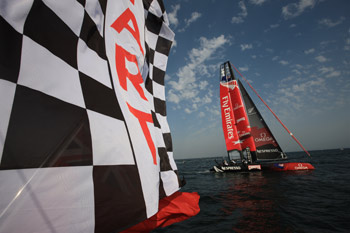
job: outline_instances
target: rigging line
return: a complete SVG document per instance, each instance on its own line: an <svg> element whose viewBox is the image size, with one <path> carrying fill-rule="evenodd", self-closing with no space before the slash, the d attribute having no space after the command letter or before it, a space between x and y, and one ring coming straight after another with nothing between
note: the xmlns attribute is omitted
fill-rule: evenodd
<svg viewBox="0 0 350 233"><path fill-rule="evenodd" d="M296 138L293 134L283 123L272 110L262 98L252 86L243 76L235 66L231 63L232 66L236 71L243 79L255 93L264 104L270 111L284 128L289 134L298 144L304 151L307 155L311 157L310 153L308 152Z"/></svg>

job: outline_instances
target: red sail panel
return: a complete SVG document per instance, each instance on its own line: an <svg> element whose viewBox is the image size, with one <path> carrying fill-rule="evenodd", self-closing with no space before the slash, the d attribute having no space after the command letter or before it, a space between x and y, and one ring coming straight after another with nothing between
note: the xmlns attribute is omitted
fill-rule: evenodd
<svg viewBox="0 0 350 233"><path fill-rule="evenodd" d="M243 138L250 135L250 130L251 132L250 125L248 119L247 113L246 113L245 109L237 82L236 80L233 80L229 87L229 91L233 108L234 118L235 116L237 130L239 138Z"/></svg>
<svg viewBox="0 0 350 233"><path fill-rule="evenodd" d="M256 146L254 140L254 139L251 135L241 140L242 141L241 146L244 149L249 147L250 151L256 151Z"/></svg>
<svg viewBox="0 0 350 233"><path fill-rule="evenodd" d="M251 130L247 114L245 109L240 91L236 80L233 80L231 85L229 87L229 91L233 108L234 117L236 121L237 132L239 137L241 141L241 148L244 149L248 147L249 147L251 151L256 151L254 140L251 135Z"/></svg>
<svg viewBox="0 0 350 233"><path fill-rule="evenodd" d="M220 83L220 102L221 106L222 122L223 129L227 150L227 151L236 150L241 150L241 147L239 137L237 133L237 129L235 124L235 120L232 107L231 100L229 92L229 87L232 83L232 81L225 83Z"/></svg>

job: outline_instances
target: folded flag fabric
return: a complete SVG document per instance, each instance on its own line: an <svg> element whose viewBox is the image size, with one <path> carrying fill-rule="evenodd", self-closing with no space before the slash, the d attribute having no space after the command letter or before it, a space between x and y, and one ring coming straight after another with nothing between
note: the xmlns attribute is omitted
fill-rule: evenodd
<svg viewBox="0 0 350 233"><path fill-rule="evenodd" d="M159 207L159 211L155 215L148 219L122 232L122 233L126 233L149 232L159 227L165 227L175 223L183 221L193 216L197 215L200 211L199 202L200 197L197 192L191 193L181 192L177 192L169 196L164 198L160 200Z"/></svg>

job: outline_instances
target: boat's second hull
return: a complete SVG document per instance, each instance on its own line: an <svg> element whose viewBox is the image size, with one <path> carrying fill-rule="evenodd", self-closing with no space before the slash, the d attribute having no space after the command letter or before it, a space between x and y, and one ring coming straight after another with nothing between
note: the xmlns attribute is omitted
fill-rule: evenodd
<svg viewBox="0 0 350 233"><path fill-rule="evenodd" d="M223 165L219 166L219 165L213 167L213 168L210 170L218 173L229 172L243 172L264 171L291 171L310 170L314 170L314 167L309 163L293 163L289 162L287 163L283 163L261 164L250 164L246 165L242 164L232 165Z"/></svg>

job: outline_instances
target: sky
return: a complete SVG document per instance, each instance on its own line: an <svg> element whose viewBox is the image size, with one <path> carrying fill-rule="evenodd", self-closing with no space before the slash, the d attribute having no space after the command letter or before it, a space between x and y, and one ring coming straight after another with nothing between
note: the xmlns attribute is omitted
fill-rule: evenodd
<svg viewBox="0 0 350 233"><path fill-rule="evenodd" d="M169 57L165 85L166 90L168 122L172 133L174 158L179 159L221 156L227 155L222 128L219 98L219 65L229 60L245 77L307 150L318 150L350 147L350 0L244 0L240 1L228 0L164 0L171 29L175 32L175 39ZM286 152L303 150L292 139L246 84L245 86L282 148Z"/></svg>

